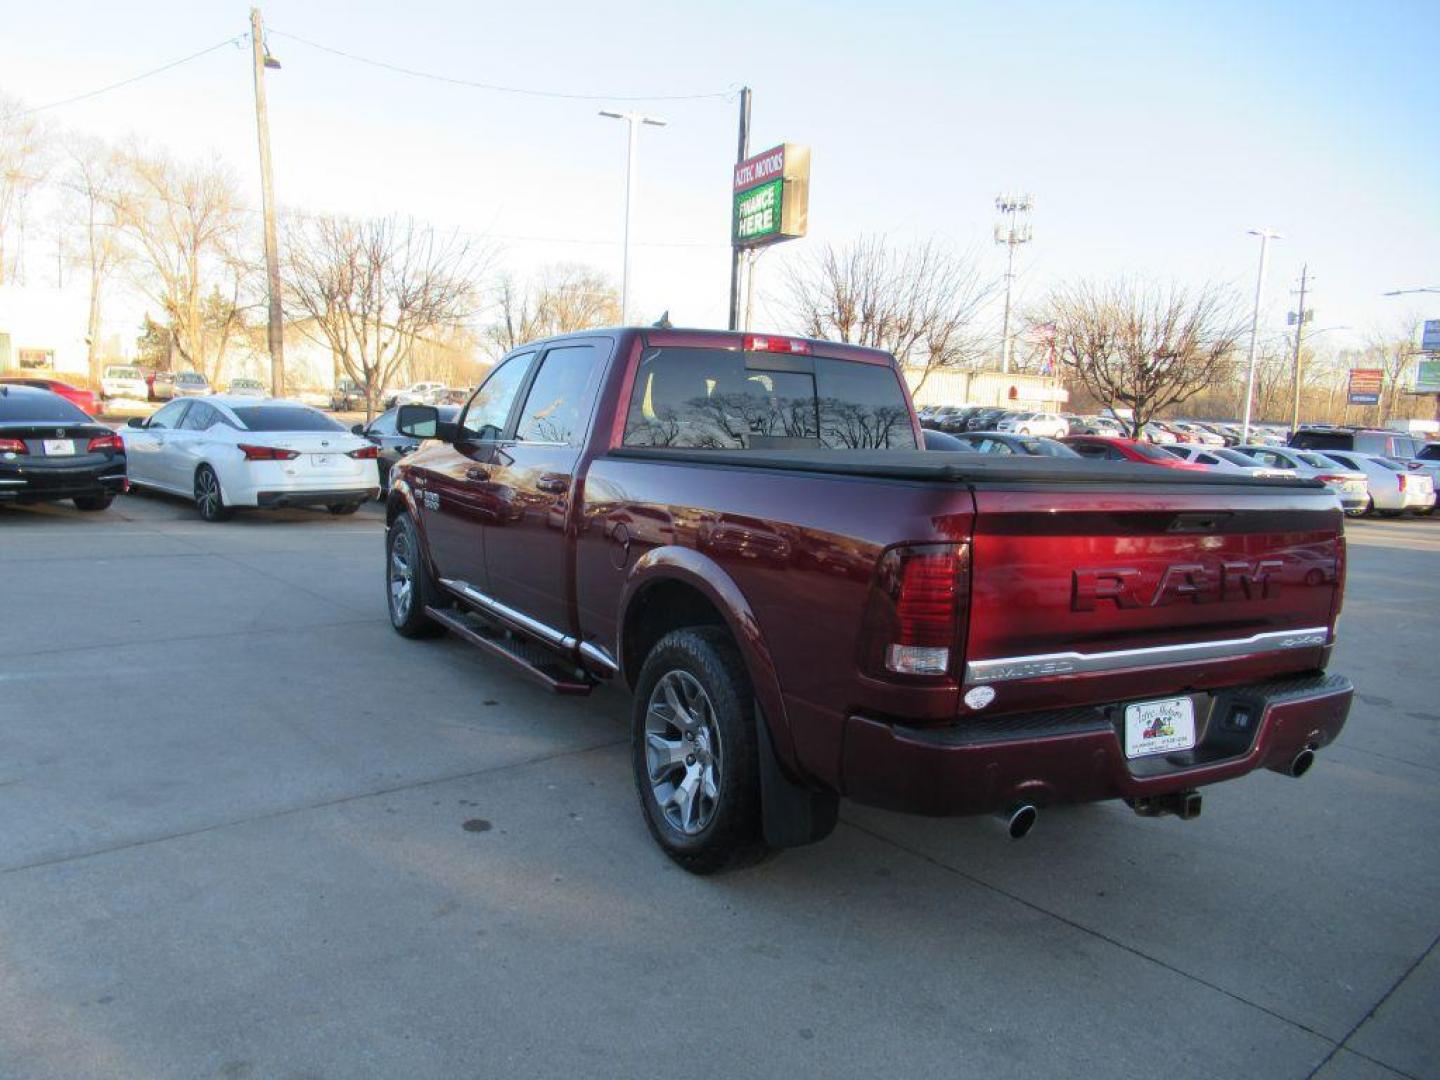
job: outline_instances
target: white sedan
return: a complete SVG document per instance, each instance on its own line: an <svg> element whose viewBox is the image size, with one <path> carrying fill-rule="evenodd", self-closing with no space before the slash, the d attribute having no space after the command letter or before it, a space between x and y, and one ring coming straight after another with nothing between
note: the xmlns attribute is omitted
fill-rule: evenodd
<svg viewBox="0 0 1440 1080"><path fill-rule="evenodd" d="M125 444L129 481L133 484L192 498L204 521L223 521L235 508L324 505L334 514L354 513L363 502L379 494L378 448L310 406L284 400L214 395L174 400L147 419L133 419L120 431Z"/></svg>
<svg viewBox="0 0 1440 1080"><path fill-rule="evenodd" d="M1408 510L1424 515L1432 513L1437 502L1433 479L1422 471L1411 471L1404 465L1382 456L1342 450L1327 450L1313 452L1344 467L1365 473L1368 479L1370 509L1384 516L1396 516Z"/></svg>
<svg viewBox="0 0 1440 1080"><path fill-rule="evenodd" d="M996 425L996 430L1002 433L1026 435L1039 435L1059 439L1069 434L1069 423L1057 414L1040 412L1024 412L1005 418Z"/></svg>

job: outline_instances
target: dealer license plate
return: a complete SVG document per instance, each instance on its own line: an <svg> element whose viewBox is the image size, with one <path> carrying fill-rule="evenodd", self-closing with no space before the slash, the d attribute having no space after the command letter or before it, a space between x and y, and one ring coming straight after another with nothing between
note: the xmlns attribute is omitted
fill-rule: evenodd
<svg viewBox="0 0 1440 1080"><path fill-rule="evenodd" d="M75 449L73 440L65 439L47 439L42 441L44 453L48 456L74 455Z"/></svg>
<svg viewBox="0 0 1440 1080"><path fill-rule="evenodd" d="M1128 758L1133 758L1193 748L1196 742L1193 703L1189 697L1174 698L1128 705L1125 711L1125 751Z"/></svg>
<svg viewBox="0 0 1440 1080"><path fill-rule="evenodd" d="M312 465L316 467L327 467L332 465L334 461L334 455L328 454L311 454Z"/></svg>

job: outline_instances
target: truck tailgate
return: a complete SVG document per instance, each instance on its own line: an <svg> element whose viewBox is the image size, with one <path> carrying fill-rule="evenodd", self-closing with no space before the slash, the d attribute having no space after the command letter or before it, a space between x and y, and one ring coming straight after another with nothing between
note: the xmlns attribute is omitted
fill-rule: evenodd
<svg viewBox="0 0 1440 1080"><path fill-rule="evenodd" d="M995 688L994 712L1180 692L1322 668L1328 654L1344 569L1342 515L1332 493L1309 486L1248 488L1158 484L1120 488L977 485L965 685Z"/></svg>

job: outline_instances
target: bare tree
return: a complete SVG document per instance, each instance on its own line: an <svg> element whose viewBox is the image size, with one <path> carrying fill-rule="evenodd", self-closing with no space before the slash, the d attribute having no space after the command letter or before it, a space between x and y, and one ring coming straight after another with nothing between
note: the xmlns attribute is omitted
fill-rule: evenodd
<svg viewBox="0 0 1440 1080"><path fill-rule="evenodd" d="M981 343L973 322L980 307L996 285L981 276L978 259L971 253L955 254L933 239L904 249L892 249L883 237L863 237L840 248L827 244L810 258L790 265L788 276L789 309L805 334L874 347L892 352L904 367L920 372L916 392L933 372L969 364L981 355Z"/></svg>
<svg viewBox="0 0 1440 1080"><path fill-rule="evenodd" d="M125 177L124 163L116 151L99 140L77 136L67 140L64 147L64 163L59 179L62 213L77 235L82 265L88 276L89 298L86 339L90 379L98 385L103 360L100 340L103 294L107 282L129 255L116 214L117 198Z"/></svg>
<svg viewBox="0 0 1440 1080"><path fill-rule="evenodd" d="M1246 323L1239 300L1228 287L1210 283L1193 290L1177 284L1154 284L1122 279L1107 283L1079 282L1057 288L1032 316L1035 322L1054 324L1057 355L1063 367L1100 401L1112 408L1122 406L1133 410L1132 434L1159 413L1196 395L1208 386L1230 378L1234 347Z"/></svg>
<svg viewBox="0 0 1440 1080"><path fill-rule="evenodd" d="M15 230L23 227L24 204L28 194L45 179L48 166L46 131L44 125L15 98L0 94L0 284L6 284L17 273L19 252L13 238Z"/></svg>
<svg viewBox="0 0 1440 1080"><path fill-rule="evenodd" d="M243 210L232 174L218 163L182 165L165 156L134 153L124 157L125 185L113 195L113 213L135 249L139 285L162 310L175 352L184 364L215 382L228 344L243 328L245 306L240 302L251 267L238 248L243 235Z"/></svg>
<svg viewBox="0 0 1440 1080"><path fill-rule="evenodd" d="M1420 324L1418 319L1406 316L1388 330L1372 332L1368 338L1365 353L1366 361L1381 369L1384 374L1383 390L1378 411L1380 421L1395 414L1397 398L1404 386L1406 374L1420 352L1418 343Z"/></svg>
<svg viewBox="0 0 1440 1080"><path fill-rule="evenodd" d="M410 360L420 339L463 325L475 313L478 277L488 254L458 235L440 236L428 225L395 217L361 220L327 215L287 222L284 273L285 300L307 335L330 348L349 376L366 389L367 419L374 415L376 399Z"/></svg>
<svg viewBox="0 0 1440 1080"><path fill-rule="evenodd" d="M498 320L487 330L487 338L499 354L525 343L549 336L602 326L617 325L622 319L618 291L602 272L581 264L563 263L547 267L527 286L518 285L508 274L500 279L498 290Z"/></svg>

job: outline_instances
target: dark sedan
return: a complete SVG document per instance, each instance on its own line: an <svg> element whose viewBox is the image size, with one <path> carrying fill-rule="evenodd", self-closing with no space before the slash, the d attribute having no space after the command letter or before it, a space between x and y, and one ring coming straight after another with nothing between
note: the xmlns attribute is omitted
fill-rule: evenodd
<svg viewBox="0 0 1440 1080"><path fill-rule="evenodd" d="M81 511L103 511L126 486L126 460L123 442L112 429L93 420L70 402L48 391L13 385L0 385L0 502L32 502L72 500Z"/></svg>
<svg viewBox="0 0 1440 1080"><path fill-rule="evenodd" d="M396 425L398 408L392 408L373 419L369 425L357 424L350 429L355 434L363 436L379 448L378 464L382 498L389 489L389 474L391 469L402 457L418 448L420 441L413 437L399 434ZM439 417L442 421L453 422L460 412L459 406L437 406Z"/></svg>
<svg viewBox="0 0 1440 1080"><path fill-rule="evenodd" d="M968 432L951 436L958 442L962 443L965 450L982 453L1073 458L1080 455L1063 444L1050 438L993 432Z"/></svg>

